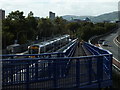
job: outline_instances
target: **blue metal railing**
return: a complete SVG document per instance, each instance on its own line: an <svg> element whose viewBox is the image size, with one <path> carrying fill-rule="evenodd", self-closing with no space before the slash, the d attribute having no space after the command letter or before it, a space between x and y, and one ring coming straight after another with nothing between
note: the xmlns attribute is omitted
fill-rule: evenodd
<svg viewBox="0 0 120 90"><path fill-rule="evenodd" d="M103 56L110 56L108 55L98 55L94 56L90 56L76 57L72 57L48 58L27 58L23 60L17 59L8 60L4 60L3 73L3 85L7 87L11 86L12 85L18 85L19 88L22 84L26 85L21 87L26 88L32 88L38 87L36 83L35 87L34 84L36 81L38 84L40 83L40 88L56 88L61 87L59 88L70 87L80 87L82 88L84 86L95 84L97 83L97 85L101 84L105 86L105 85L107 86L111 85L111 79L102 69L101 63L103 63L101 59L105 57ZM64 67L66 66L64 63L69 60L71 60L70 68L67 70L66 71ZM41 83L45 84L46 85L45 87L41 85ZM9 63L9 67L8 65L8 62L10 62L12 61L15 63ZM96 73L96 74L93 73L93 69ZM107 85L105 84L106 85L103 84L107 82ZM98 86L101 87L103 86ZM97 62L94 62L95 61Z"/></svg>
<svg viewBox="0 0 120 90"><path fill-rule="evenodd" d="M8 58L2 59L3 67L3 89L8 89L12 87L13 88L18 89L27 88L25 89L34 88L67 88L76 87L80 88L91 87L99 87L99 88L108 86L107 87L112 85L111 68L113 67L110 67L112 62L112 54L111 54L107 51L105 51L101 49L97 51L104 52L104 54L100 54L96 55L95 54L91 56L71 57L74 53L76 48L77 42L70 48L68 49L69 51L65 50L67 51L64 53L54 53L48 54L34 55L38 58ZM9 55L7 56L10 57L16 57L13 55ZM30 56L28 55L20 55L20 57L26 56ZM2 57L6 57L7 55L3 55ZM106 62L106 58L107 56L108 62ZM94 47L91 46L91 51ZM104 69L105 66L108 69ZM45 55L48 56L50 57L45 57ZM90 46L86 46L86 47L90 47ZM96 52L94 51L93 51L94 53ZM41 56L43 55L44 57ZM106 73L107 71L107 75Z"/></svg>
<svg viewBox="0 0 120 90"><path fill-rule="evenodd" d="M101 62L101 66L103 66L103 68L101 68L105 71L103 72L107 72L105 73L108 74L110 77L111 79L112 75L112 53L106 50L102 49L99 47L92 45L93 44L84 43L85 47L94 55L99 55L108 54L111 56L104 56L101 60L102 64Z"/></svg>

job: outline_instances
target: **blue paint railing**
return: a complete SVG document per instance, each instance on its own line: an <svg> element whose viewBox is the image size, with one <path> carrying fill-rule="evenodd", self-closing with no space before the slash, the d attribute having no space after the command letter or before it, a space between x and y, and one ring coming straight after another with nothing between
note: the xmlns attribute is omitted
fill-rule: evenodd
<svg viewBox="0 0 120 90"><path fill-rule="evenodd" d="M89 87L94 88L98 87L98 88L111 86L112 84L112 79L111 75L112 71L111 72L112 66L111 68L112 58L112 54L111 54L108 52L103 50L103 52L107 52L104 54L95 55L89 56L75 57L71 57L74 53L76 48L77 43L75 44L74 44L70 51L65 54L65 53L58 53L44 54L51 57L45 57L43 58L39 57L40 55L36 58L6 58L2 60L3 66L3 89L7 89L11 88L20 89L27 88L25 89L36 88L68 88L75 87L82 88ZM108 62L106 62L106 58L107 56ZM67 57L66 55L70 55L70 57ZM102 52L102 51L102 49L98 50ZM3 55L3 57L6 57L6 55ZM105 66L108 69L104 69ZM20 56L23 57L24 55L22 55ZM30 56L29 55L25 55L25 56ZM9 55L8 55L8 56L12 57ZM62 58L61 55L61 54L62 54Z"/></svg>
<svg viewBox="0 0 120 90"><path fill-rule="evenodd" d="M96 87L101 87L110 86L111 84L111 77L108 76L110 75L105 74L104 70L102 68L102 63L103 63L101 59L105 58L103 57L106 56L110 56L106 54L107 55L86 56L80 57L67 57L61 58L63 57L55 58L27 58L20 60L22 59L15 59L5 60L3 61L4 65L3 68L3 87L10 88L10 86L16 87L27 88L38 88L36 87L43 88L53 88L78 87L82 88L83 87L96 84ZM65 70L66 64L65 64L68 60L72 60L71 61L69 65L69 69L68 67L67 70ZM47 86L42 86L45 84ZM95 74L93 73L95 72ZM15 63L12 63L13 62ZM94 72L93 71L94 69ZM36 83L38 84L35 84ZM108 84L105 84L106 83Z"/></svg>
<svg viewBox="0 0 120 90"><path fill-rule="evenodd" d="M110 77L111 79L112 75L112 53L99 47L92 45L93 44L84 43L84 46L94 55L99 55L108 54L111 56L103 56L105 57L101 59L101 62L104 62L100 65L102 66L103 64L103 69L105 73L106 71L106 75L107 73Z"/></svg>

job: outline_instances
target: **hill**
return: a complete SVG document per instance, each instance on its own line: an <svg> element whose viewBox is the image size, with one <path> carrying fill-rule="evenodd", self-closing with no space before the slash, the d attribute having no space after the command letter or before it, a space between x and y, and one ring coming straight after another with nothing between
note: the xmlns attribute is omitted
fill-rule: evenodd
<svg viewBox="0 0 120 90"><path fill-rule="evenodd" d="M69 21L73 19L78 19L82 20L86 18L86 17L90 18L92 22L97 22L110 21L114 21L118 20L118 13L119 12L115 11L114 12L102 14L103 15L93 16L82 16L68 15L62 16L63 18Z"/></svg>

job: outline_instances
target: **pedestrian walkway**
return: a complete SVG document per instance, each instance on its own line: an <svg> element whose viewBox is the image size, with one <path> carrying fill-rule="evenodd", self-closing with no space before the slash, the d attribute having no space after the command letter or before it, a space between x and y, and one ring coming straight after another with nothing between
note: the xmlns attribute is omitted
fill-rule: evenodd
<svg viewBox="0 0 120 90"><path fill-rule="evenodd" d="M84 47L83 43L78 43L78 47L77 45L74 57L84 56L91 55L91 53Z"/></svg>

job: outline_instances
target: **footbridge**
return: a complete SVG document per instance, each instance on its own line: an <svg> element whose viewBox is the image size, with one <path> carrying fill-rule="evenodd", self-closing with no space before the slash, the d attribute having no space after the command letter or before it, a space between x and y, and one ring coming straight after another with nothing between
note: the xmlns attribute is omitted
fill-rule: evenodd
<svg viewBox="0 0 120 90"><path fill-rule="evenodd" d="M111 87L112 85L112 53L106 50L97 47L87 43L87 42L82 43L78 43L77 40L75 43L66 48L61 52L48 53L40 54L36 54L16 55L1 55L2 59L0 61L2 61L2 86L3 90L8 89L24 89L22 90L36 89L41 88L39 89L67 88L100 88ZM31 58L28 56L35 56L35 58Z"/></svg>

